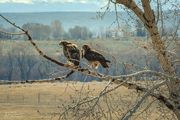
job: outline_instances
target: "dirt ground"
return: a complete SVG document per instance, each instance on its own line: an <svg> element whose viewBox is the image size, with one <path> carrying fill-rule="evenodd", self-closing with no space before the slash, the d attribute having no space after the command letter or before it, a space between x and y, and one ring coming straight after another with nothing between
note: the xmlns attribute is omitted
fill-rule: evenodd
<svg viewBox="0 0 180 120"><path fill-rule="evenodd" d="M104 88L108 83L106 82L99 82L93 81L95 82L84 82L86 83L78 82L68 82L46 83L25 84L7 85L0 85L0 120L58 120L59 115L62 111L61 106L69 104L74 98L79 96L80 94L83 95L81 96L86 95L87 92L94 96L98 95ZM135 92L137 91L129 90L122 86L119 88L111 94L111 96L115 96L114 98L114 102L117 106L123 110L124 109L129 107L130 105L126 106L126 102L131 103L136 102L138 97L136 96L142 94ZM158 101L155 101L152 106L148 111L151 112L146 116L141 117L143 116L134 117L138 120L154 120L166 118L159 112L157 107ZM151 99L151 101L145 101L149 104L154 99ZM140 110L140 111L135 114L138 114L144 110ZM111 86L112 88L116 85L112 84ZM117 119L119 118L114 117L113 119ZM145 108L146 106L146 102L144 106ZM122 113L118 113L119 115Z"/></svg>

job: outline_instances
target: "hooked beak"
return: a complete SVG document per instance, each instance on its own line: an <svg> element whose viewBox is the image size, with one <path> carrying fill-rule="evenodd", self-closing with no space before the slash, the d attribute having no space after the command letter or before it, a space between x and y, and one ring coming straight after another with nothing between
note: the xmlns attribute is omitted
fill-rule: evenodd
<svg viewBox="0 0 180 120"><path fill-rule="evenodd" d="M63 45L61 41L60 40L59 47L62 48L63 46Z"/></svg>
<svg viewBox="0 0 180 120"><path fill-rule="evenodd" d="M62 42L60 41L59 45L62 46Z"/></svg>

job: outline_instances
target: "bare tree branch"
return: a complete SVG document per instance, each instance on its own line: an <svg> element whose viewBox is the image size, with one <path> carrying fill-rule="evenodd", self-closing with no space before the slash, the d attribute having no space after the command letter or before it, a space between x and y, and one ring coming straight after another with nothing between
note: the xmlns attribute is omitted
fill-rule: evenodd
<svg viewBox="0 0 180 120"><path fill-rule="evenodd" d="M0 32L5 34L12 35L23 35L25 33L23 32L17 33L7 32L3 30L0 29Z"/></svg>
<svg viewBox="0 0 180 120"><path fill-rule="evenodd" d="M156 85L146 92L142 97L134 106L134 107L131 108L122 118L122 120L128 120L133 114L133 113L137 112L136 111L147 97L156 89L165 84L167 81L164 81Z"/></svg>
<svg viewBox="0 0 180 120"><path fill-rule="evenodd" d="M134 0L116 0L116 3L122 4L128 8L129 8L133 11L134 11L135 14L141 19L144 24L146 20L145 19L143 15L144 15L143 11L137 6Z"/></svg>

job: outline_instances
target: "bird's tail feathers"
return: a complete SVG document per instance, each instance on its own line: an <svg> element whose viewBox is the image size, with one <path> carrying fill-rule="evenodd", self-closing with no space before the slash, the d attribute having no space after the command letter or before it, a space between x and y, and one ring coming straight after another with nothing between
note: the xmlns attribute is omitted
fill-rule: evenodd
<svg viewBox="0 0 180 120"><path fill-rule="evenodd" d="M107 60L106 61L106 62L111 63L111 61Z"/></svg>
<svg viewBox="0 0 180 120"><path fill-rule="evenodd" d="M109 66L106 62L108 61L104 62L101 62L101 65L105 68L109 68ZM110 62L110 61L109 60L109 62Z"/></svg>

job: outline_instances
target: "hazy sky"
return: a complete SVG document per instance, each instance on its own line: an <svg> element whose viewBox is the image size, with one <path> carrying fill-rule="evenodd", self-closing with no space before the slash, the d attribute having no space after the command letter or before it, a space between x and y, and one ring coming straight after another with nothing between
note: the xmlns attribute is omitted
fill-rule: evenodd
<svg viewBox="0 0 180 120"><path fill-rule="evenodd" d="M40 12L57 11L98 11L102 6L106 4L107 0L0 0L0 12Z"/></svg>

